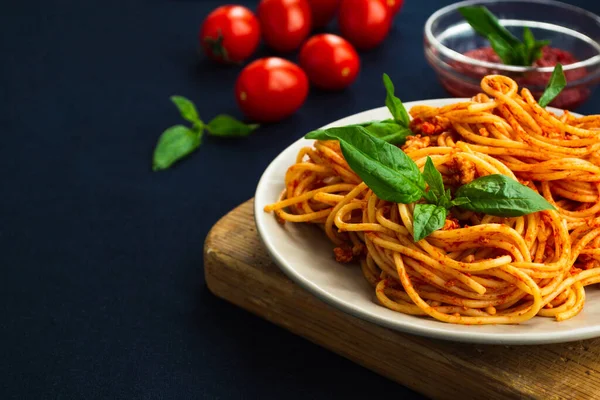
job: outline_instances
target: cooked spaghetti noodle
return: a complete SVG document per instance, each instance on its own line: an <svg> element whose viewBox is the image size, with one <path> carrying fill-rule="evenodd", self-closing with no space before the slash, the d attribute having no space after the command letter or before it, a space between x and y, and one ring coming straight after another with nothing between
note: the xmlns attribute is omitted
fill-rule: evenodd
<svg viewBox="0 0 600 400"><path fill-rule="evenodd" d="M284 191L279 202L266 206L265 211L274 212L280 221L313 223L321 227L335 246L335 257L340 263L359 259L365 279L374 287L376 297L382 305L392 310L413 315L427 315L444 322L463 324L510 324L523 322L536 316L553 317L560 321L573 317L582 310L585 300L584 286L600 282L600 116L575 117L567 112L559 117L538 105L528 89L519 90L515 82L504 76L486 76L481 83L482 93L470 100L442 107L416 106L411 109L413 136L409 137L403 149L422 170L428 155L442 175L445 187L452 188L489 174L502 174L517 180L543 195L558 211L542 211L520 217L504 218L452 208L442 229L415 243L413 239L413 204L397 204L379 199L348 165L337 141L316 141L314 146L301 149L294 164L287 170Z"/></svg>

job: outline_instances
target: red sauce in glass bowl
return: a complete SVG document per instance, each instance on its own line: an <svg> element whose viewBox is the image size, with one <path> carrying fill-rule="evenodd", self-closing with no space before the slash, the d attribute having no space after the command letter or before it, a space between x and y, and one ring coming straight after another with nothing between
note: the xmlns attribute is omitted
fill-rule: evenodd
<svg viewBox="0 0 600 400"><path fill-rule="evenodd" d="M579 61L570 52L548 46L542 47L542 53L541 58L534 62L533 67L552 67L559 63L565 65L572 64ZM502 63L501 60L491 47L485 47L483 48L475 49L464 53L465 56L479 60L497 63Z"/></svg>
<svg viewBox="0 0 600 400"><path fill-rule="evenodd" d="M591 94L591 90L584 86L565 88L550 105L564 109L573 109L583 103ZM552 67L559 63L566 65L575 63L579 61L570 52L557 48L546 46L542 50L542 56L534 63L533 67ZM551 72L528 72L519 77L513 77L521 87L545 87L551 76ZM472 86L455 80L442 81L445 88L453 95L457 97L470 97L474 95ZM503 63L491 47L485 47L468 51L464 55L474 59L496 63ZM474 78L481 78L486 75L501 73L488 68L463 64L453 66L458 71ZM575 70L565 71L567 82L573 82L586 76L587 72L583 67ZM543 92L532 92L537 99Z"/></svg>

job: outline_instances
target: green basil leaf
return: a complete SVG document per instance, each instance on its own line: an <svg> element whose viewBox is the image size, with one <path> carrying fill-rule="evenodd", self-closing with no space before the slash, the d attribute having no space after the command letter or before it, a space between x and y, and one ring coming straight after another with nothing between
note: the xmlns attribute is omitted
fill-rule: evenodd
<svg viewBox="0 0 600 400"><path fill-rule="evenodd" d="M368 185L379 198L388 201L407 204L417 201L423 196L425 185L423 178L416 164L399 148L369 134L365 127L353 126L331 128L314 135L310 134L305 137L310 139L325 134L326 140L339 140L342 152L351 169Z"/></svg>
<svg viewBox="0 0 600 400"><path fill-rule="evenodd" d="M260 126L257 124L245 124L230 116L222 114L212 119L206 126L206 128L211 135L222 137L246 137Z"/></svg>
<svg viewBox="0 0 600 400"><path fill-rule="evenodd" d="M540 195L531 189L504 175L496 174L492 174L476 179L469 183L460 187L455 194L457 198L465 197L470 201L461 205L461 208L472 211L485 213L496 216L507 217L513 217L520 216L543 210L550 210L555 208Z"/></svg>
<svg viewBox="0 0 600 400"><path fill-rule="evenodd" d="M511 46L514 46L520 43L519 39L517 38L504 27L500 23L498 19L484 6L468 6L459 8L459 11L472 28L480 35L487 38L491 35L495 35Z"/></svg>
<svg viewBox="0 0 600 400"><path fill-rule="evenodd" d="M525 27L523 31L523 43L525 44L526 48L530 49L534 47L536 42L532 32L529 27Z"/></svg>
<svg viewBox="0 0 600 400"><path fill-rule="evenodd" d="M441 199L439 198L430 190L425 192L423 197L424 197L427 202L431 204L435 204L442 205L440 202Z"/></svg>
<svg viewBox="0 0 600 400"><path fill-rule="evenodd" d="M538 102L539 106L545 107L556 98L561 91L565 88L567 84L562 65L559 62L555 67L552 74L549 82L543 94L540 98Z"/></svg>
<svg viewBox="0 0 600 400"><path fill-rule="evenodd" d="M501 37L495 34L491 34L487 37L493 50L500 58L504 64L509 65L520 65L524 64L523 58L524 54L524 47L521 43L514 46L512 46Z"/></svg>
<svg viewBox="0 0 600 400"><path fill-rule="evenodd" d="M459 197L454 199L450 202L450 206L460 206L469 203L470 201L468 198L464 197Z"/></svg>
<svg viewBox="0 0 600 400"><path fill-rule="evenodd" d="M201 121L195 106L191 101L186 98L182 96L171 96L170 98L172 102L176 105L179 110L182 117L186 120L193 123L195 125L202 126L202 121Z"/></svg>
<svg viewBox="0 0 600 400"><path fill-rule="evenodd" d="M348 125L345 127L363 127L368 133L389 143L397 145L400 145L405 143L407 137L413 135L412 131L408 128L402 126L392 119L380 121L372 121L365 123ZM325 140L330 140L329 136L326 134L327 129L310 131L305 137L306 139Z"/></svg>
<svg viewBox="0 0 600 400"><path fill-rule="evenodd" d="M201 145L201 132L196 131L182 125L176 125L164 131L160 137L154 151L153 158L153 170L156 171L169 168L175 162L191 153Z"/></svg>
<svg viewBox="0 0 600 400"><path fill-rule="evenodd" d="M331 128L326 129L320 129L311 131L305 135L305 139L324 140L332 140L327 134L327 130ZM370 121L362 123L356 124L345 125L345 127L368 127L368 126L379 122L390 121L396 122L390 119L389 120L379 121Z"/></svg>
<svg viewBox="0 0 600 400"><path fill-rule="evenodd" d="M425 181L429 186L430 191L432 191L438 199L445 196L445 190L441 173L437 170L430 157L427 157L423 172L423 174Z"/></svg>
<svg viewBox="0 0 600 400"><path fill-rule="evenodd" d="M542 56L542 48L550 44L550 41L546 40L547 41L537 41L535 45L529 50L529 60L528 65L533 65L535 61L541 58Z"/></svg>
<svg viewBox="0 0 600 400"><path fill-rule="evenodd" d="M513 65L531 66L535 61L541 57L541 48L549 43L548 41L536 41L531 31L528 27L524 28L523 37L523 43L521 41L500 24L499 20L485 7L481 6L467 6L459 9L459 11L472 28L480 35L488 39L491 46L504 64Z"/></svg>
<svg viewBox="0 0 600 400"><path fill-rule="evenodd" d="M399 98L394 95L395 89L393 84L391 80L388 75L384 73L383 76L383 80L386 91L386 98L385 103L395 120L401 125L408 128L410 122L410 118L404 106Z"/></svg>
<svg viewBox="0 0 600 400"><path fill-rule="evenodd" d="M550 41L536 41L531 30L527 27L525 27L523 33L523 41L525 46L526 52L526 59L527 65L533 65L533 63L541 57L541 49L550 43Z"/></svg>
<svg viewBox="0 0 600 400"><path fill-rule="evenodd" d="M446 221L447 211L445 207L438 206L431 204L416 204L415 207L413 217L414 217L413 224L413 236L415 243L443 227Z"/></svg>
<svg viewBox="0 0 600 400"><path fill-rule="evenodd" d="M435 202L429 202L448 209L452 207L451 197L451 193L449 189L447 189L444 194L439 197Z"/></svg>
<svg viewBox="0 0 600 400"><path fill-rule="evenodd" d="M307 139L322 140L335 140L335 138L330 137L327 133L327 129L317 129L319 130L314 130L308 133L304 136Z"/></svg>
<svg viewBox="0 0 600 400"><path fill-rule="evenodd" d="M364 128L372 135L394 145L401 145L405 143L407 137L413 135L413 133L410 129L399 124L393 120L383 120L385 121L376 122Z"/></svg>

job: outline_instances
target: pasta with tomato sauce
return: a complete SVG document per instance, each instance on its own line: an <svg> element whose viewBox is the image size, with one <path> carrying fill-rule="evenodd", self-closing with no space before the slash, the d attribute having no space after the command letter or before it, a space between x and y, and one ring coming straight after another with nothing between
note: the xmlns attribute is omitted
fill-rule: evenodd
<svg viewBox="0 0 600 400"><path fill-rule="evenodd" d="M600 115L577 117L567 112L559 116L540 106L527 89L519 89L514 81L504 76L492 75L481 80L482 92L473 98L442 107L416 106L410 110L412 133L400 148L424 172L429 159L441 175L444 189L452 193L482 177L501 175L518 182L541 195L553 208L517 216L499 216L450 205L439 229L420 239L416 237L415 211L424 200L406 204L380 199L349 165L337 140L316 140L313 146L301 149L294 164L287 171L280 201L266 206L265 211L274 213L280 222L310 223L319 226L334 245L334 256L340 262L359 262L365 279L371 284L378 302L383 306L401 313L431 317L444 322L462 324L519 324L537 316L565 320L579 314L585 303L585 286L600 282Z"/></svg>

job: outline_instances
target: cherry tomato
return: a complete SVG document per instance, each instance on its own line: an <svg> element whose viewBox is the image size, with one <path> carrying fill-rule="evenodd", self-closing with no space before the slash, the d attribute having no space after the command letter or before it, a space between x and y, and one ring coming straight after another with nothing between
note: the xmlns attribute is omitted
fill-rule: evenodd
<svg viewBox="0 0 600 400"><path fill-rule="evenodd" d="M251 63L242 70L237 80L235 88L236 99L242 111L253 120L259 122L274 122L290 116L304 103L308 93L308 80L306 74L295 63L276 57L270 57L257 60Z"/></svg>
<svg viewBox="0 0 600 400"><path fill-rule="evenodd" d="M298 48L309 35L311 27L311 10L307 0L261 0L258 9L258 15L264 39L268 46L279 52L290 52Z"/></svg>
<svg viewBox="0 0 600 400"><path fill-rule="evenodd" d="M391 12L392 16L397 14L403 6L404 0L386 0L386 5L387 3L388 8Z"/></svg>
<svg viewBox="0 0 600 400"><path fill-rule="evenodd" d="M304 44L301 50L299 58L301 67L307 74L310 81L316 86L323 89L336 90L342 89L350 85L356 78L360 69L360 62L358 54L352 45L344 39L338 36L331 34L320 34L312 37Z"/></svg>
<svg viewBox="0 0 600 400"><path fill-rule="evenodd" d="M260 26L257 19L251 11L245 7L234 5L225 5L216 9L207 16L200 29L199 38L206 54L211 58L217 61L225 63L238 63L250 57L257 47L260 40Z"/></svg>
<svg viewBox="0 0 600 400"><path fill-rule="evenodd" d="M339 27L343 37L347 39L359 49L366 50L373 48L380 44L386 37L391 27L392 20L392 16L384 0L342 0L339 12Z"/></svg>
<svg viewBox="0 0 600 400"><path fill-rule="evenodd" d="M327 25L335 15L337 11L339 6L340 0L308 0L311 9L312 23L312 28L321 28Z"/></svg>

